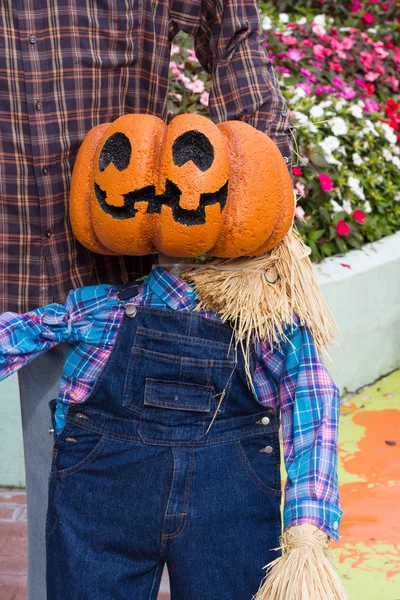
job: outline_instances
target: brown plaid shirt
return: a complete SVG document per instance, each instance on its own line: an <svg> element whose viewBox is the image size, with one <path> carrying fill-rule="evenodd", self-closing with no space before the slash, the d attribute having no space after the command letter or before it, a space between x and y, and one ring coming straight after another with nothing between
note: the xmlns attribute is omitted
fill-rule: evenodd
<svg viewBox="0 0 400 600"><path fill-rule="evenodd" d="M145 273L150 269L151 258L114 258L91 254L73 239L68 218L68 198L71 175L77 152L86 132L99 123L109 122L125 113L151 113L166 120L170 46L175 35L181 30L194 36L196 54L201 64L212 76L209 110L214 123L234 118L244 120L273 137L289 163L291 158L289 117L275 75L262 44L257 0L0 0L0 311L9 310L23 312L54 301L62 303L70 289L102 281L112 283L124 282L134 273Z"/></svg>

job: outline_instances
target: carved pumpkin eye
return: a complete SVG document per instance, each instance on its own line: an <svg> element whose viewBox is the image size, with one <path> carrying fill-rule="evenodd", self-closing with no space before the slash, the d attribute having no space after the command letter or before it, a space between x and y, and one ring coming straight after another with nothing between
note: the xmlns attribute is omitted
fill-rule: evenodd
<svg viewBox="0 0 400 600"><path fill-rule="evenodd" d="M195 256L206 253L220 257L254 256L266 252L280 241L290 227L294 211L294 199L290 175L277 147L265 134L240 121L231 121L216 125L204 117L191 114L177 116L168 126L160 119L151 115L130 114L91 130L87 135L80 149L72 177L70 213L75 236L87 247L96 252L140 255L159 251L172 256Z"/></svg>
<svg viewBox="0 0 400 600"><path fill-rule="evenodd" d="M99 168L102 173L110 163L113 163L118 170L121 171L125 170L128 166L131 158L132 148L129 138L123 133L117 132L107 139L100 153L99 160Z"/></svg>
<svg viewBox="0 0 400 600"><path fill-rule="evenodd" d="M174 162L177 166L182 166L187 162L191 160L200 170L204 172L210 168L214 160L214 149L208 138L202 133L196 130L192 130L184 133L175 140L172 147L172 154Z"/></svg>

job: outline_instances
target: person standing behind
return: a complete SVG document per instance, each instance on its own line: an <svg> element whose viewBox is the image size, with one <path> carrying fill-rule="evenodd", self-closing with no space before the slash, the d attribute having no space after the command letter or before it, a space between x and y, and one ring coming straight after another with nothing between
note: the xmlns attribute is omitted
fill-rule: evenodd
<svg viewBox="0 0 400 600"><path fill-rule="evenodd" d="M68 218L68 200L71 175L78 149L88 130L100 123L109 122L126 113L149 113L166 120L170 47L177 32L182 31L193 36L196 55L202 66L213 77L208 108L213 122L240 119L265 132L276 142L289 168L291 164L290 119L273 68L264 48L257 0L102 0L3 0L0 7L0 311L25 312L53 302L63 303L70 289L101 282L122 283L135 275L148 274L153 261L151 257L108 257L91 254L73 238ZM21 370L19 375L28 505L28 600L45 599L45 549L44 536L47 501L47 484L53 440L48 433L50 418L48 401L56 396L64 359L68 348L61 346L45 354Z"/></svg>

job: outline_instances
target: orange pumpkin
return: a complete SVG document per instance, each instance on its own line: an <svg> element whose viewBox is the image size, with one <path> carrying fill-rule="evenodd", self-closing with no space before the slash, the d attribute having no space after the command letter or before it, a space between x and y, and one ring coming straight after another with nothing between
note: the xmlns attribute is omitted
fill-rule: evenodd
<svg viewBox="0 0 400 600"><path fill-rule="evenodd" d="M79 151L72 177L70 197L70 218L75 236L87 248L97 253L108 254L142 255L159 251L170 256L191 257L206 254L219 257L257 256L268 251L282 239L291 226L294 210L294 196L289 172L277 146L267 135L240 121L229 121L216 125L205 117L191 114L177 116L168 126L158 117L145 114L128 114L109 124L102 124L89 131Z"/></svg>

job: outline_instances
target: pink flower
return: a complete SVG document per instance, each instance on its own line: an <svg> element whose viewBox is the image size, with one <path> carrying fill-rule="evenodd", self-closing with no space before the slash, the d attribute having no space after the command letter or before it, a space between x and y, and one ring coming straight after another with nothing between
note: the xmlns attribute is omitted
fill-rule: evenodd
<svg viewBox="0 0 400 600"><path fill-rule="evenodd" d="M338 88L342 88L344 85L344 83L342 79L338 77L334 77L332 80L332 84L336 86Z"/></svg>
<svg viewBox="0 0 400 600"><path fill-rule="evenodd" d="M354 81L357 86L364 90L368 89L364 81L360 79L356 78Z"/></svg>
<svg viewBox="0 0 400 600"><path fill-rule="evenodd" d="M201 94L200 98L200 102L203 106L208 107L209 99L209 93L208 91L205 91Z"/></svg>
<svg viewBox="0 0 400 600"><path fill-rule="evenodd" d="M302 45L307 47L311 47L313 46L313 42L311 40L307 39L305 39L302 43Z"/></svg>
<svg viewBox="0 0 400 600"><path fill-rule="evenodd" d="M293 174L293 175L297 176L301 176L303 175L303 171L297 166L293 166L292 170Z"/></svg>
<svg viewBox="0 0 400 600"><path fill-rule="evenodd" d="M284 37L282 38L282 42L286 44L287 45L295 45L297 44L297 40L294 36L288 35L290 36Z"/></svg>
<svg viewBox="0 0 400 600"><path fill-rule="evenodd" d="M312 89L312 87L310 83L304 82L302 83L298 83L297 82L296 87L302 88L306 93L308 95L311 93Z"/></svg>
<svg viewBox="0 0 400 600"><path fill-rule="evenodd" d="M357 12L361 9L363 8L363 7L362 3L358 0L354 0L352 4L351 11L353 14Z"/></svg>
<svg viewBox="0 0 400 600"><path fill-rule="evenodd" d="M306 197L307 193L304 185L300 182L296 182L294 189L296 193L297 194L302 197Z"/></svg>
<svg viewBox="0 0 400 600"><path fill-rule="evenodd" d="M385 78L385 82L391 85L392 87L392 89L395 93L399 88L400 84L398 79L392 76L390 77Z"/></svg>
<svg viewBox="0 0 400 600"><path fill-rule="evenodd" d="M366 24L371 25L374 23L374 17L372 13L368 12L367 12L363 15L362 19Z"/></svg>
<svg viewBox="0 0 400 600"><path fill-rule="evenodd" d="M303 219L305 215L305 212L303 208L299 205L297 205L295 211L296 216L301 219Z"/></svg>
<svg viewBox="0 0 400 600"><path fill-rule="evenodd" d="M341 42L341 46L343 50L349 50L354 46L355 42L355 40L349 36L344 38L343 38Z"/></svg>
<svg viewBox="0 0 400 600"><path fill-rule="evenodd" d="M316 44L313 49L314 54L318 59L323 60L326 56L330 56L332 55L332 51L328 48L325 47L320 44Z"/></svg>
<svg viewBox="0 0 400 600"><path fill-rule="evenodd" d="M319 174L319 180L322 191L327 192L329 192L333 190L333 182L331 178L327 175L325 174Z"/></svg>
<svg viewBox="0 0 400 600"><path fill-rule="evenodd" d="M381 7L382 10L385 11L389 10L389 5L387 4L382 4Z"/></svg>
<svg viewBox="0 0 400 600"><path fill-rule="evenodd" d="M332 61L329 62L329 67L332 71L336 71L339 72L343 70L341 65L340 63L336 63Z"/></svg>
<svg viewBox="0 0 400 600"><path fill-rule="evenodd" d="M365 221L366 217L366 216L363 211L359 210L355 210L353 213L353 218L359 223L363 225Z"/></svg>
<svg viewBox="0 0 400 600"><path fill-rule="evenodd" d="M341 220L339 220L337 224L336 230L338 235L340 236L344 236L350 233L350 229L348 225L345 221Z"/></svg>
<svg viewBox="0 0 400 600"><path fill-rule="evenodd" d="M292 49L289 49L287 53L287 57L295 62L299 62L302 59L303 55L301 51L300 50L291 48Z"/></svg>
<svg viewBox="0 0 400 600"><path fill-rule="evenodd" d="M338 96L344 97L347 100L353 99L357 94L354 89L347 85L346 84L341 92L339 92Z"/></svg>
<svg viewBox="0 0 400 600"><path fill-rule="evenodd" d="M380 73L369 71L365 76L365 80L370 82L374 82L375 81L380 77Z"/></svg>
<svg viewBox="0 0 400 600"><path fill-rule="evenodd" d="M380 105L375 101L369 98L368 97L365 101L365 106L364 104L363 110L366 112L378 112L380 109Z"/></svg>

